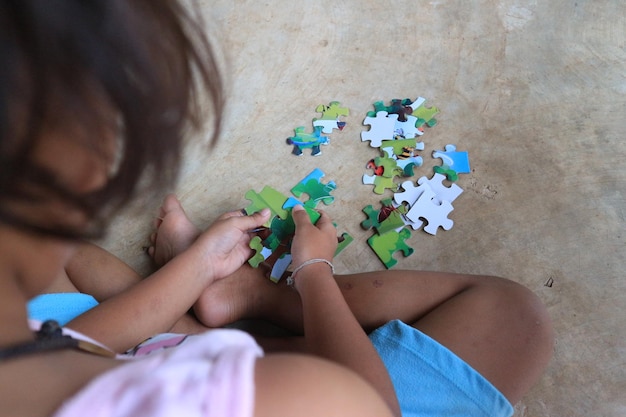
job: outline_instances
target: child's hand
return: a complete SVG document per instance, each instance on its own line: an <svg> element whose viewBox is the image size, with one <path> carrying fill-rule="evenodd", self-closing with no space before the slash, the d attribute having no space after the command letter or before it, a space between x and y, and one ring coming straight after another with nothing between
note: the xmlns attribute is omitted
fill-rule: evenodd
<svg viewBox="0 0 626 417"><path fill-rule="evenodd" d="M325 259L332 262L338 243L336 230L329 216L325 212L320 211L321 216L315 225L313 225L305 209L301 205L296 205L292 210L292 215L296 227L291 249L292 263L296 267L311 259Z"/></svg>
<svg viewBox="0 0 626 417"><path fill-rule="evenodd" d="M206 265L209 277L216 281L231 274L241 267L249 258L252 254L249 244L252 235L250 231L259 227L269 220L271 210L265 209L248 216L239 211L226 213L219 218L203 233L199 237L190 249L200 251L203 261Z"/></svg>

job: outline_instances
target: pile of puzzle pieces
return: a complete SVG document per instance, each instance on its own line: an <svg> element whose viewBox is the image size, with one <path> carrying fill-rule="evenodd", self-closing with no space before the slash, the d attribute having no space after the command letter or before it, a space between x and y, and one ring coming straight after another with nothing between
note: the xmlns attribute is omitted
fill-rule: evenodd
<svg viewBox="0 0 626 417"><path fill-rule="evenodd" d="M287 144L293 146L293 154L299 156L303 155L303 149L311 149L311 156L317 156L322 155L321 146L330 144L330 135L335 130L341 131L345 127L346 123L339 118L349 115L349 109L341 106L341 102L333 101L326 105L321 104L316 107L316 112L321 113L321 117L312 119L313 128L312 132L307 132L305 126L299 126L294 129L294 135L286 139Z"/></svg>
<svg viewBox="0 0 626 417"><path fill-rule="evenodd" d="M374 111L368 112L362 124L371 128L361 133L361 140L380 150L380 154L367 163L366 168L371 169L374 173L363 175L363 184L374 185L373 192L381 196L388 190L394 193L393 197L381 199L382 206L378 211L370 204L362 210L368 218L360 224L366 230L373 229L376 233L368 239L368 243L387 268L393 267L398 261L392 257L399 250L407 257L415 251L404 242L411 236L411 230L422 230L434 236L439 227L450 231L454 222L447 217L453 209L452 203L463 191L456 183L459 174L470 173L468 152L457 151L455 145L446 145L444 150L434 150L431 157L442 159L442 164L433 168L434 173L430 179L422 175L416 182L406 179L413 176L416 168L422 167L424 160L417 152L425 149L424 142L418 140L425 132L425 127L434 127L437 122L434 117L439 111L438 107L424 107L425 99L420 96L417 100L405 99L393 99L388 106L381 101L374 103ZM400 185L396 182L396 178L406 178ZM445 180L453 183L449 186L443 184Z"/></svg>
<svg viewBox="0 0 626 417"><path fill-rule="evenodd" d="M335 200L331 193L336 188L336 184L332 181L325 183L321 179L326 175L319 169L315 169L292 188L291 193L296 197L288 197L271 187L266 186L259 192L250 189L244 196L251 202L245 209L248 216L265 208L270 208L271 214L270 219L265 223L257 235L251 239L250 246L255 252L248 262L252 266L256 268L262 263L271 269L270 278L275 284L285 275L291 263L290 247L295 230L295 225L290 210L297 205L302 205L308 213L312 223L316 223L320 216L316 208L321 201L327 206ZM341 252L353 239L349 234L344 233L338 238L339 244L335 255ZM302 201L297 199L307 195L308 199Z"/></svg>

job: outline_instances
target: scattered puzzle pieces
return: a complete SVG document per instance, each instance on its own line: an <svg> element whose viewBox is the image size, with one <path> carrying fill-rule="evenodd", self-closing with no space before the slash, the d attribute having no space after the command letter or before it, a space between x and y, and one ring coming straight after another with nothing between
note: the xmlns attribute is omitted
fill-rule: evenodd
<svg viewBox="0 0 626 417"><path fill-rule="evenodd" d="M411 229L416 230L422 229L427 233L435 236L439 228L450 230L454 223L448 216L453 209L452 203L464 191L458 185L445 183L444 181L457 181L458 174L470 172L467 152L457 151L455 145L447 145L444 150L433 151L432 158L441 158L443 163L433 167L435 172L430 179L423 175L416 181L411 180L403 182L401 188L393 181L396 176L410 178L425 162L418 152L425 149L424 142L417 142L417 138L423 136L427 127L434 127L437 123L435 117L439 112L438 107L425 105L427 99L420 97L414 100L408 99L392 99L387 106L383 101L378 101L373 104L374 110L367 112L362 124L370 129L361 132L361 142L369 142L370 147L379 148L381 155L374 157L367 163L366 168L372 169L374 175L363 174L363 184L374 185L374 194L383 194L391 190L394 197L381 200L382 208L378 211L371 204L362 209L367 218L360 223L365 230L372 229L376 233L367 241L386 267L392 267L397 261L390 255L399 250L408 251L403 239L408 238Z"/></svg>

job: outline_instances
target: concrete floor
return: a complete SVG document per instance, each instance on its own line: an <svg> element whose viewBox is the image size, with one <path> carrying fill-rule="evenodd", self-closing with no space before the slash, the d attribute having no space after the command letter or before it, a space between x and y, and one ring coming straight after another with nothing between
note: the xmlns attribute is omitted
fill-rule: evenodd
<svg viewBox="0 0 626 417"><path fill-rule="evenodd" d="M197 225L205 226L221 212L246 205L245 191L269 185L285 193L312 168L319 167L338 184L335 203L326 209L340 226L356 239L337 259L338 272L382 269L382 265L364 241L372 234L361 229L362 208L381 199L361 182L365 162L377 153L359 140L363 119L375 100L423 96L440 109L439 124L425 134L425 163L414 176L428 175L439 160L430 159L429 152L451 142L469 153L473 171L457 182L466 191L454 202L454 227L435 236L415 231L409 241L416 253L400 260L397 267L497 275L511 278L533 289L550 308L557 334L554 359L542 380L516 408L516 416L626 416L625 248L626 139L626 3L620 0L489 0L412 2L314 1L200 1L224 58L228 101L220 145L210 154L200 139L192 143L177 192ZM310 126L317 105L336 99L351 109L346 126L318 158L292 156L285 140L297 125ZM140 211L127 211L118 219L104 245L143 273L150 268L143 251L154 212L162 195L144 197Z"/></svg>

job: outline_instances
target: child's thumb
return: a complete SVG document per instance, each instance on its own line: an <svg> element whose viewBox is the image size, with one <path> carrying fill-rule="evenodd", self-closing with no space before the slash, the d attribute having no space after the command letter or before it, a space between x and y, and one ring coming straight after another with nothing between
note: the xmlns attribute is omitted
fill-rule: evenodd
<svg viewBox="0 0 626 417"><path fill-rule="evenodd" d="M307 212L304 208L303 206L298 204L293 207L292 212L292 216L296 225L297 226L301 224L310 223L310 219Z"/></svg>

